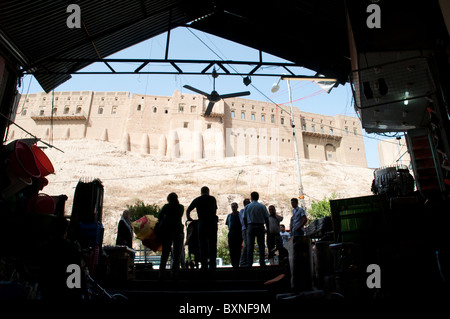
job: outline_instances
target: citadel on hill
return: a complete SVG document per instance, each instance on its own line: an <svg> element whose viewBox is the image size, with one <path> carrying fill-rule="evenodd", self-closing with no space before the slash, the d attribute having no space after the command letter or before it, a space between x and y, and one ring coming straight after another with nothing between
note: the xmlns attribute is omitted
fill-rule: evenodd
<svg viewBox="0 0 450 319"><path fill-rule="evenodd" d="M184 93L175 90L172 96L162 96L135 94L128 92L106 92L78 91L30 94L21 96L18 102L14 121L29 132L45 140L60 139L97 139L121 144L125 150L191 160L246 156L268 156L295 157L289 107L279 107L271 103L240 98L232 98L218 101L209 117L203 115L209 100L201 95ZM294 107L294 120L300 158L337 162L354 166L367 167L361 126L358 118L343 115L331 116L302 112ZM8 140L26 137L26 133L14 126L9 127Z"/></svg>

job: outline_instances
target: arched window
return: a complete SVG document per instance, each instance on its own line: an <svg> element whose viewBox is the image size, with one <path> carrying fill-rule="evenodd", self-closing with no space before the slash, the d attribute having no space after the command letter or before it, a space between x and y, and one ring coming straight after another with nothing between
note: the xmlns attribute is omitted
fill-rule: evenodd
<svg viewBox="0 0 450 319"><path fill-rule="evenodd" d="M327 161L337 161L336 154L336 148L334 145L330 144L326 144L325 149L325 156Z"/></svg>

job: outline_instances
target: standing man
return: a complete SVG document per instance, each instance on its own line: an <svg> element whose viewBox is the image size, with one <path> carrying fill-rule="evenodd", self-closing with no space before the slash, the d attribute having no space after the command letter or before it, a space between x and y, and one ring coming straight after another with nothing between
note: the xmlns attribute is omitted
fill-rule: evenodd
<svg viewBox="0 0 450 319"><path fill-rule="evenodd" d="M250 199L247 198L243 200L244 208L239 211L239 217L241 222L242 228L243 247L241 256L240 261L240 267L250 267L251 265L248 260L248 243L247 230L243 217L244 210L247 205L250 204Z"/></svg>
<svg viewBox="0 0 450 319"><path fill-rule="evenodd" d="M282 240L280 234L280 222L284 218L281 216L276 214L276 210L274 205L269 205L269 226L267 230L267 237L268 257L270 264L273 265L274 261L275 250L279 250L282 246Z"/></svg>
<svg viewBox="0 0 450 319"><path fill-rule="evenodd" d="M228 243L231 261L231 263L234 269L239 269L239 263L241 255L242 239L242 228L239 216L238 204L234 202L231 205L232 212L228 215L225 223L228 227L229 231L228 236Z"/></svg>
<svg viewBox="0 0 450 319"><path fill-rule="evenodd" d="M304 236L304 231L305 233L304 227L307 221L307 218L305 212L302 208L298 206L298 199L296 198L292 198L291 201L291 205L293 209L292 214L290 229L291 230L291 234L294 238L295 240L295 237L300 237Z"/></svg>
<svg viewBox="0 0 450 319"><path fill-rule="evenodd" d="M217 241L217 228L218 218L216 214L217 210L217 203L215 198L209 195L209 188L205 186L201 188L201 196L195 198L189 206L186 212L187 220L191 222L190 212L195 208L197 212L198 220L198 233L201 269L203 271L216 269Z"/></svg>
<svg viewBox="0 0 450 319"><path fill-rule="evenodd" d="M118 224L118 228L116 241L116 245L123 245L128 246L131 250L132 248L133 231L130 222L130 214L129 210L124 210Z"/></svg>
<svg viewBox="0 0 450 319"><path fill-rule="evenodd" d="M311 290L312 287L310 261L306 252L310 249L310 245L308 241L304 240L304 236L305 232L304 227L307 221L306 213L302 208L298 206L298 198L292 198L291 201L292 210L293 215L291 219L291 234L293 237L293 265L292 278L293 288L297 291Z"/></svg>
<svg viewBox="0 0 450 319"><path fill-rule="evenodd" d="M268 222L269 215L266 206L258 202L259 196L258 192L251 192L251 203L245 207L243 215L244 223L246 224L248 241L248 260L250 267L253 263L253 253L255 242L256 237L259 249L259 262L261 267L265 267L265 250L264 233L265 235L264 224L268 230L269 227Z"/></svg>

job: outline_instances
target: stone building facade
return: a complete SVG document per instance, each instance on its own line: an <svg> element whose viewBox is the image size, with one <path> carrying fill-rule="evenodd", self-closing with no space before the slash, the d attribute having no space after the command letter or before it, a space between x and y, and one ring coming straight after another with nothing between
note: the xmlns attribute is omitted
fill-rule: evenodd
<svg viewBox="0 0 450 319"><path fill-rule="evenodd" d="M212 114L206 118L203 114L208 103L207 99L201 95L184 93L175 90L172 96L160 96L137 94L126 92L106 92L78 91L30 94L21 96L18 103L14 121L29 132L45 140L68 139L97 139L121 144L125 150L191 160L246 156L266 156L295 157L289 107L285 106L277 106L271 103L240 98L221 100L215 104ZM331 116L302 112L294 107L294 116L299 156L301 158L336 162L363 167L367 166L360 122L358 118L343 115ZM8 140L26 137L26 133L14 126L10 126L8 133Z"/></svg>

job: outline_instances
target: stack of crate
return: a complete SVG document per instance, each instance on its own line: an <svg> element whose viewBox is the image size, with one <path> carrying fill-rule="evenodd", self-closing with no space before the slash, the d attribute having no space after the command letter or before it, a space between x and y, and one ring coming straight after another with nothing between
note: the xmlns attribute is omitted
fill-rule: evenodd
<svg viewBox="0 0 450 319"><path fill-rule="evenodd" d="M330 200L330 205L332 217L334 234L336 242L369 242L379 239L384 233L386 229L385 201L382 195L367 196L334 200Z"/></svg>

